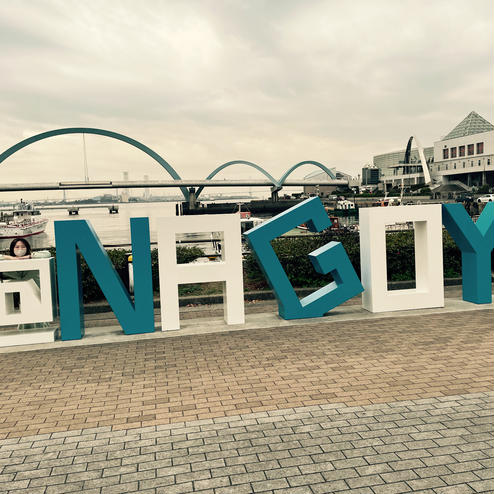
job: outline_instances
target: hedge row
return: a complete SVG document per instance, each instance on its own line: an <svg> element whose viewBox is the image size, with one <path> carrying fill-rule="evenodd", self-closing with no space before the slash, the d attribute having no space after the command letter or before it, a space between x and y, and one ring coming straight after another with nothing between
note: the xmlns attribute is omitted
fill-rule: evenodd
<svg viewBox="0 0 494 494"><path fill-rule="evenodd" d="M335 234L330 232L318 236L294 238L279 238L273 241L272 245L290 281L294 287L313 287L322 286L333 280L330 274L322 276L315 271L307 254L331 241L336 241L342 243L355 270L360 278L360 246L358 233ZM411 229L410 231L387 233L386 238L387 253L386 251L388 277L389 281L413 280L415 275L414 233ZM461 253L453 240L445 230L443 236L443 252L444 276L448 278L461 276ZM268 286L253 254L248 254L244 266L245 277L259 289Z"/></svg>
<svg viewBox="0 0 494 494"><path fill-rule="evenodd" d="M83 299L85 303L100 300L104 298L103 294L84 258L81 255L81 278L83 293ZM126 286L128 286L129 277L128 272L128 251L121 249L111 249L106 251L110 260ZM177 246L177 262L180 264L192 262L199 257L204 256L204 252L199 247L191 247ZM151 252L153 290L158 292L159 288L158 255L158 249L154 248ZM56 253L55 248L51 248L50 251L56 262Z"/></svg>
<svg viewBox="0 0 494 494"><path fill-rule="evenodd" d="M280 238L273 241L272 245L293 287L315 287L322 286L333 280L331 275L320 275L314 269L307 254L331 241L336 241L342 243L354 268L360 278L360 249L358 233L337 234L328 232L318 236L291 238ZM414 249L414 231L406 231L386 234L388 279L392 281L405 280L413 280L415 276ZM461 276L461 253L450 235L444 230L443 235L443 253L444 277L449 278ZM244 262L244 284L250 289L260 289L267 288L267 283L253 254L248 254ZM84 302L100 300L104 297L87 264L82 257L81 270ZM128 282L128 273L127 252L122 249L107 250L107 254L126 285ZM177 263L189 263L205 254L199 247L187 247L177 246ZM151 253L153 286L154 291L159 291L158 250L154 248ZM51 249L52 254L55 258L55 249Z"/></svg>

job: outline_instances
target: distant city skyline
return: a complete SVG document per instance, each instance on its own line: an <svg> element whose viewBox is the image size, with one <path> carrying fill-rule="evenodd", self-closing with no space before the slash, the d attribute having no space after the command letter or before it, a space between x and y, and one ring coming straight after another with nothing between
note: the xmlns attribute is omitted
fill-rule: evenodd
<svg viewBox="0 0 494 494"><path fill-rule="evenodd" d="M276 177L301 160L315 160L355 176L376 155L404 148L409 135L416 135L423 146L431 146L473 110L492 122L493 101L493 6L491 0L469 0L339 1L181 1L162 0L86 2L49 0L0 2L0 60L3 69L0 81L0 152L25 138L49 130L66 127L95 127L123 133L149 146L169 162L184 179L202 178L222 163L236 159L256 162ZM0 165L0 180L4 183L33 181L84 180L85 159L90 180L121 180L125 170L131 180L170 178L161 167L135 148L103 137L74 135L52 138L22 150ZM217 178L259 178L252 169L239 167L226 170ZM23 193L26 197L61 197L63 193ZM313 171L303 166L295 176L300 177ZM17 195L3 193L0 200L8 200Z"/></svg>

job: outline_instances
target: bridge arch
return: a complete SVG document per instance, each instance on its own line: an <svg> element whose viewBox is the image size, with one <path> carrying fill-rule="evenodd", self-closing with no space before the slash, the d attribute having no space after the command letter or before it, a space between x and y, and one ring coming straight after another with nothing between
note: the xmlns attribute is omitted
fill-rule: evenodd
<svg viewBox="0 0 494 494"><path fill-rule="evenodd" d="M301 166L307 164L311 164L318 167L329 175L331 179L336 179L336 177L332 171L324 165L316 161L309 160L307 161L303 161L298 163L294 165L286 171L280 179L278 183L281 187L284 184L289 175Z"/></svg>
<svg viewBox="0 0 494 494"><path fill-rule="evenodd" d="M135 147L145 153L161 165L169 174L175 180L181 180L181 178L172 166L158 154L147 146L136 140L127 136L111 131L93 128L77 128L68 128L58 129L41 133L19 142L0 154L0 164L12 155L21 149L34 143L41 140L60 135L71 134L89 134L100 135L122 141ZM186 201L189 199L189 193L186 187L180 187Z"/></svg>
<svg viewBox="0 0 494 494"><path fill-rule="evenodd" d="M249 166L254 168L262 173L268 180L272 182L273 186L279 185L278 183L268 172L258 165L254 163L248 161L240 160L234 160L223 164L218 167L207 176L205 180L209 180L211 179L222 170L230 166L241 164ZM198 197L205 187L201 185L198 189L196 193L196 197Z"/></svg>

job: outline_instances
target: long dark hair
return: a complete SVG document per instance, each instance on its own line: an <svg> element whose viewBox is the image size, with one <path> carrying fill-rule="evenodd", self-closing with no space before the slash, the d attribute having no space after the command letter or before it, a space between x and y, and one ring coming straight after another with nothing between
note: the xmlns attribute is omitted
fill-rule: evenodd
<svg viewBox="0 0 494 494"><path fill-rule="evenodd" d="M18 241L22 242L25 245L26 249L26 255L30 255L31 253L31 247L28 241L22 237L18 237L13 239L10 245L9 252L12 257L15 257L14 248Z"/></svg>

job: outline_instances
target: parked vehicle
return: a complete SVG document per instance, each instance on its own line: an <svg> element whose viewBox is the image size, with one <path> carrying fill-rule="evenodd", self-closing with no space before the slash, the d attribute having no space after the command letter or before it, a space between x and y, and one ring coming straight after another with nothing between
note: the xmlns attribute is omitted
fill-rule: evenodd
<svg viewBox="0 0 494 494"><path fill-rule="evenodd" d="M336 216L330 215L330 209L326 207L325 209L331 221L331 225L328 230L334 231L338 231L343 230L342 226L340 224L339 218ZM308 226L307 228L306 222L302 224L297 226L297 229L305 231L309 231Z"/></svg>
<svg viewBox="0 0 494 494"><path fill-rule="evenodd" d="M494 194L487 194L489 195L482 196L477 199L477 202L482 203L494 202Z"/></svg>
<svg viewBox="0 0 494 494"><path fill-rule="evenodd" d="M339 210L354 210L355 208L355 204L352 202L348 200L341 200L336 203L336 209Z"/></svg>
<svg viewBox="0 0 494 494"><path fill-rule="evenodd" d="M395 206L399 206L401 203L401 199L399 198L384 198L373 203L371 207L382 207Z"/></svg>
<svg viewBox="0 0 494 494"><path fill-rule="evenodd" d="M460 194L456 196L455 201L458 202L469 202L473 201L473 196L469 194Z"/></svg>

